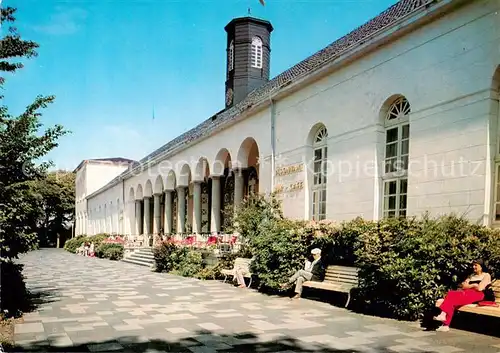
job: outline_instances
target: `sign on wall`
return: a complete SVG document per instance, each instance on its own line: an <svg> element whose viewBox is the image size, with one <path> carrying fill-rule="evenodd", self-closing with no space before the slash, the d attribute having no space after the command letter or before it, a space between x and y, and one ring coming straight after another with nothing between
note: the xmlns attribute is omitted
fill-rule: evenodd
<svg viewBox="0 0 500 353"><path fill-rule="evenodd" d="M275 175L276 179L275 182L274 193L279 196L288 197L292 197L296 196L298 192L302 191L304 187L304 165L301 163L297 164L279 167L276 170Z"/></svg>

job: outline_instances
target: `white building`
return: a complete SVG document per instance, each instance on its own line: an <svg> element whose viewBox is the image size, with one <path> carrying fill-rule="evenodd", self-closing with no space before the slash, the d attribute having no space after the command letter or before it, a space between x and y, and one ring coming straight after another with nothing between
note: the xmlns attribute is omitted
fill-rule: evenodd
<svg viewBox="0 0 500 353"><path fill-rule="evenodd" d="M123 158L105 158L103 159L88 159L81 162L74 171L76 173L75 184L75 234L77 235L98 232L105 229L109 232L123 232L117 222L122 216L119 211L121 208L118 201L115 204L112 199L107 202L101 207L100 212L93 215L88 210L88 196L106 184L132 166L138 162ZM97 216L101 221L94 224L94 228L90 229L88 220ZM115 210L111 211L114 204ZM114 224L111 219L115 220ZM106 221L108 224L106 228Z"/></svg>
<svg viewBox="0 0 500 353"><path fill-rule="evenodd" d="M80 222L88 233L117 232L133 235L164 233L203 233L223 230L222 207L236 205L250 192L268 193L274 190L282 197L284 214L292 218L345 220L360 216L369 219L407 215L419 215L426 211L434 215L455 212L486 225L493 225L500 220L500 185L499 180L500 148L498 129L500 74L500 0L402 0L377 17L269 81L270 26L268 22L251 18L234 19L226 28L228 34L227 47L226 108L144 158L135 168L128 169L98 190L81 195L86 202ZM123 214L123 223L116 227L106 220Z"/></svg>

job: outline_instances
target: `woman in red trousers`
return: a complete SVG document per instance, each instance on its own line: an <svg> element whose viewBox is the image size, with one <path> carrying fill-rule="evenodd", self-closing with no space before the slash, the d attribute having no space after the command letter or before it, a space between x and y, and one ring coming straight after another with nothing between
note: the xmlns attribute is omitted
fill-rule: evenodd
<svg viewBox="0 0 500 353"><path fill-rule="evenodd" d="M449 331L449 327L455 310L462 306L475 303L484 300L485 296L484 290L491 284L491 277L489 273L484 272L485 266L482 260L473 261L473 274L461 284L461 289L454 291L449 291L444 299L437 300L436 306L440 308L442 312L437 316L433 320L440 321L444 324L436 330L439 331Z"/></svg>

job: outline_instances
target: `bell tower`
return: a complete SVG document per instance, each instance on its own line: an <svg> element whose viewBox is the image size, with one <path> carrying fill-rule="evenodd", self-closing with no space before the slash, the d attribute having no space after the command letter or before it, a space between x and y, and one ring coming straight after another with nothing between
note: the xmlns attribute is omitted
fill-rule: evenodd
<svg viewBox="0 0 500 353"><path fill-rule="evenodd" d="M225 30L227 33L227 59L226 66L225 102L226 109L242 101L249 93L269 80L270 68L270 34L274 30L270 22L251 17L242 17L234 19L226 25Z"/></svg>

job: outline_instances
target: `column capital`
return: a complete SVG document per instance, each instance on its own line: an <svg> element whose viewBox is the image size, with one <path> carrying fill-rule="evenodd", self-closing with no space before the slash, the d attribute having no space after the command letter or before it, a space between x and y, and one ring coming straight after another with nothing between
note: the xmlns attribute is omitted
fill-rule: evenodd
<svg viewBox="0 0 500 353"><path fill-rule="evenodd" d="M191 183L194 184L201 184L205 181L203 180L192 180Z"/></svg>
<svg viewBox="0 0 500 353"><path fill-rule="evenodd" d="M210 175L209 178L212 179L219 179L224 175Z"/></svg>
<svg viewBox="0 0 500 353"><path fill-rule="evenodd" d="M170 193L175 191L175 189L167 189L163 190L163 193Z"/></svg>
<svg viewBox="0 0 500 353"><path fill-rule="evenodd" d="M162 196L163 192L159 193L154 193L153 196Z"/></svg>
<svg viewBox="0 0 500 353"><path fill-rule="evenodd" d="M183 185L178 185L180 186L176 186L176 190L179 190L184 189L184 190L189 187L186 185L187 186Z"/></svg>
<svg viewBox="0 0 500 353"><path fill-rule="evenodd" d="M151 199L151 196L143 196L143 199Z"/></svg>

